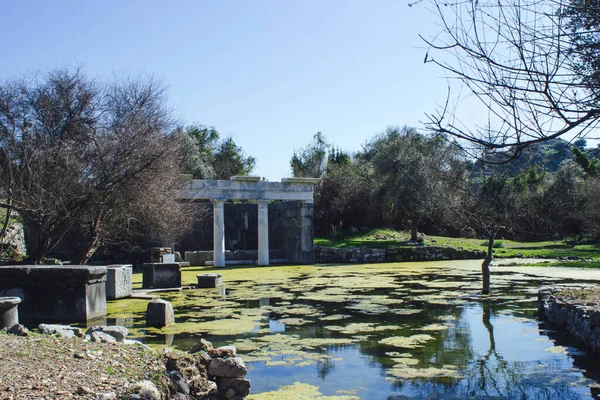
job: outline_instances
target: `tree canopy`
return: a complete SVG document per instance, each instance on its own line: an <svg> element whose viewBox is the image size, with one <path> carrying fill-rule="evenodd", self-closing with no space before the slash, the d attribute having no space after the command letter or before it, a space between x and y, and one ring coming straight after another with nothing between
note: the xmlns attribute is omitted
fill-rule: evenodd
<svg viewBox="0 0 600 400"><path fill-rule="evenodd" d="M81 70L56 70L45 74L31 75L23 79L5 82L0 87L0 191L4 200L1 205L10 212L17 211L23 219L29 262L36 263L60 242L67 232L77 231L80 244L76 262L85 263L101 245L111 240L124 239L141 232L138 228L145 226L147 235L172 236L183 207L173 194L180 184L179 137L174 133L172 117L166 103L164 87L151 78L125 79L102 83L89 79ZM185 231L185 224L181 223L176 229Z"/></svg>

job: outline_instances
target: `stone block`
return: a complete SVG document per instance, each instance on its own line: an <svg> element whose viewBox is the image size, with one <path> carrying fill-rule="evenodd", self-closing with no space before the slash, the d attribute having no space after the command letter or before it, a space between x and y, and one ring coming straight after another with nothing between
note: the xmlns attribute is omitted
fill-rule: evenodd
<svg viewBox="0 0 600 400"><path fill-rule="evenodd" d="M19 324L18 305L22 300L18 297L0 297L0 329L6 328L10 328L15 325Z"/></svg>
<svg viewBox="0 0 600 400"><path fill-rule="evenodd" d="M132 293L132 265L107 265L106 296L107 299L116 299L130 297Z"/></svg>
<svg viewBox="0 0 600 400"><path fill-rule="evenodd" d="M95 332L100 332L113 337L116 341L120 343L124 342L130 331L126 327L120 326L91 326L86 330L84 337L88 338L88 339L92 338L92 334Z"/></svg>
<svg viewBox="0 0 600 400"><path fill-rule="evenodd" d="M215 288L218 286L222 286L222 274L212 273L207 274L201 274L197 275L198 288Z"/></svg>
<svg viewBox="0 0 600 400"><path fill-rule="evenodd" d="M149 303L147 307L146 314L146 325L149 326L159 327L163 327L170 324L175 322L174 316L174 312L171 304L167 301L160 299L158 300L154 300Z"/></svg>
<svg viewBox="0 0 600 400"><path fill-rule="evenodd" d="M247 369L241 358L237 357L233 357L229 358L213 358L210 363L208 369L208 375L217 377L222 378L244 378L247 373Z"/></svg>
<svg viewBox="0 0 600 400"><path fill-rule="evenodd" d="M173 288L177 288L181 287L181 272L179 263L150 263L143 265L143 283L142 287L146 289Z"/></svg>
<svg viewBox="0 0 600 400"><path fill-rule="evenodd" d="M251 383L249 380L236 378L221 378L218 383L219 389L223 391L233 389L235 394L239 396L248 396L250 392L251 387Z"/></svg>
<svg viewBox="0 0 600 400"><path fill-rule="evenodd" d="M21 265L17 266L0 266L0 296L18 296L22 301L19 306L19 314L21 318L39 322L49 321L82 322L106 316L106 282L107 269L102 266L86 266L82 265L56 266Z"/></svg>

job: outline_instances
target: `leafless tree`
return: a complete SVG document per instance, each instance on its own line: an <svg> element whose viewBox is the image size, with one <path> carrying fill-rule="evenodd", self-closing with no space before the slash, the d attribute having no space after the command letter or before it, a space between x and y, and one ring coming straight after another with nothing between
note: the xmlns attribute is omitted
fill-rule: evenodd
<svg viewBox="0 0 600 400"><path fill-rule="evenodd" d="M565 135L571 139L591 134L600 120L600 102L596 66L590 63L589 49L580 39L591 35L598 44L598 26L596 20L593 24L573 22L583 9L596 16L600 16L600 5L597 1L527 0L491 1L469 0L450 2L433 0L429 4L439 21L442 30L434 36L422 36L429 48L424 62L436 64L444 70L449 78L447 102L441 107L427 116L427 125L429 129L449 135L466 148L483 147L489 150L508 149L516 157L525 146ZM465 97L475 97L488 111L487 119L471 125L458 115L460 103Z"/></svg>
<svg viewBox="0 0 600 400"><path fill-rule="evenodd" d="M166 104L164 88L151 78L123 79L104 85L89 79L79 70L57 70L45 75L34 75L21 80L8 82L0 86L0 188L6 195L1 205L8 210L17 210L23 219L28 251L28 261L36 263L62 240L66 233L74 230L80 233L81 244L76 262L86 263L97 248L111 239L128 237L151 222L155 231L165 234L176 229L186 230L180 217L184 204L177 202L176 190L180 182L178 151L179 138L173 131L174 124Z"/></svg>
<svg viewBox="0 0 600 400"><path fill-rule="evenodd" d="M515 195L514 187L509 176L505 174L491 173L486 172L486 163L481 163L482 171L468 171L464 163L462 169L458 165L453 171L455 177L452 182L453 190L449 191L446 208L448 212L445 216L449 223L454 224L457 228L468 229L485 238L487 242L487 252L482 264L482 294L490 294L491 276L490 266L492 262L495 242L499 234L510 231L515 218L518 218L520 203Z"/></svg>

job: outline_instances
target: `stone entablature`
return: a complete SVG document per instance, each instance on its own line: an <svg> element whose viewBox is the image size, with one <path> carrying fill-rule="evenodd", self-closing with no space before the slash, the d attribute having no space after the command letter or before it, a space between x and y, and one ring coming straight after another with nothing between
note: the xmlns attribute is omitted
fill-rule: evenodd
<svg viewBox="0 0 600 400"><path fill-rule="evenodd" d="M213 201L213 254L214 266L223 268L226 264L225 253L225 222L224 203L228 201L245 200L257 201L258 211L258 265L269 265L269 201L299 201L303 203L303 209L310 211L310 225L302 222L301 227L303 231L300 235L296 253L300 254L305 253L310 254L310 257L300 257L312 261L312 209L314 185L319 182L319 178L286 178L279 182L260 181L260 177L244 176L232 176L229 181L223 180L196 180L192 179L185 183L179 194L179 198L191 200L201 199ZM309 226L311 230L310 234L305 231ZM305 243L310 236L311 244Z"/></svg>
<svg viewBox="0 0 600 400"><path fill-rule="evenodd" d="M234 200L300 200L309 203L313 203L313 190L314 184L318 183L320 179L316 178L286 178L279 182L260 181L259 177L236 176L228 180L190 180L183 188L180 194L180 198L185 199Z"/></svg>

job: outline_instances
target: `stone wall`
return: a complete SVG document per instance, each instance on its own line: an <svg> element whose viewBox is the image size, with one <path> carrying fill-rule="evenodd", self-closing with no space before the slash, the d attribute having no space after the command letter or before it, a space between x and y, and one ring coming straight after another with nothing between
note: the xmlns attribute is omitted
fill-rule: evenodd
<svg viewBox="0 0 600 400"><path fill-rule="evenodd" d="M313 226L313 205L300 201L284 201L286 202L272 203L269 204L269 241L271 249L281 249L282 253L282 258L287 259L289 263L306 264L313 264L315 261L315 256L313 242L314 237Z"/></svg>
<svg viewBox="0 0 600 400"><path fill-rule="evenodd" d="M355 248L331 248L319 246L315 246L315 262L320 263L366 263L389 262L422 261L445 260L470 259L483 259L485 256L485 252L479 251L472 251L447 247L416 246L391 249L381 249L365 247Z"/></svg>
<svg viewBox="0 0 600 400"><path fill-rule="evenodd" d="M553 289L548 287L543 287L539 290L538 297L538 309L540 317L557 326L567 331L575 338L581 342L596 355L600 355L600 311L597 304L591 304L585 305L555 297L553 295Z"/></svg>
<svg viewBox="0 0 600 400"><path fill-rule="evenodd" d="M184 257L186 262L189 262L191 266L209 265L207 263L212 262L214 257L214 252L210 249L205 251L186 251ZM225 261L244 262L252 263L258 261L258 250L234 250L236 251L225 250ZM280 260L285 258L283 250L279 249L270 249L269 254L271 260Z"/></svg>

